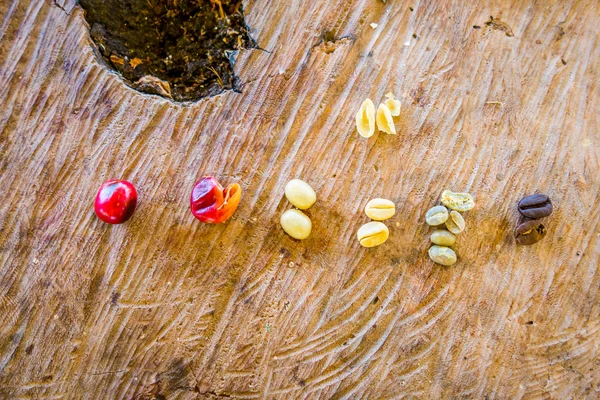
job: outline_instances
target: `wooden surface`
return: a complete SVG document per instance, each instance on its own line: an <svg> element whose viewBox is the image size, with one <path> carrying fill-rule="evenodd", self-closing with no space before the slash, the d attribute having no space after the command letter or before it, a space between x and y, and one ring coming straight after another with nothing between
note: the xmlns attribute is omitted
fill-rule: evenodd
<svg viewBox="0 0 600 400"><path fill-rule="evenodd" d="M186 106L133 91L96 58L81 11L72 1L3 0L0 5L0 274L0 398L148 399L243 398L287 399L498 398L597 399L600 395L600 66L600 4L596 1L417 1L335 0L245 1L248 22L261 49L241 53L235 68L244 83L243 94L229 93ZM446 188L474 193L477 203L455 248L461 261L451 268L436 267L427 257L429 231L423 216ZM197 222L188 210L189 193L196 178L211 173L224 183L240 182L244 191L240 208L228 223L214 227ZM139 208L130 223L112 227L96 219L92 205L98 185L112 177L128 179L139 188ZM314 185L319 201L309 211L314 227L312 236L301 243L288 238L277 224L281 213L292 206L283 198L283 185L296 176ZM555 205L545 240L532 247L516 247L512 234L517 218L516 202L524 195L539 191L550 195ZM378 103L390 89L404 102L396 137L379 134L366 141L356 133L353 116L366 96ZM395 200L399 212L390 222L391 239L379 248L363 249L354 234L367 219L361 208L374 196ZM320 44L323 31L334 31L339 41Z"/></svg>

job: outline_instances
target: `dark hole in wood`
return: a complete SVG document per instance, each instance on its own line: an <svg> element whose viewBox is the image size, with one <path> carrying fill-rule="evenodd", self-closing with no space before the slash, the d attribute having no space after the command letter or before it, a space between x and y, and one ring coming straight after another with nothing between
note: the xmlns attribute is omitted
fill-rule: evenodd
<svg viewBox="0 0 600 400"><path fill-rule="evenodd" d="M178 101L192 101L219 94L226 90L240 91L240 81L232 69L239 49L256 48L256 44L249 34L249 29L244 20L242 0L79 0L91 29L91 36L107 65L121 74L128 85L140 91L163 96Z"/></svg>

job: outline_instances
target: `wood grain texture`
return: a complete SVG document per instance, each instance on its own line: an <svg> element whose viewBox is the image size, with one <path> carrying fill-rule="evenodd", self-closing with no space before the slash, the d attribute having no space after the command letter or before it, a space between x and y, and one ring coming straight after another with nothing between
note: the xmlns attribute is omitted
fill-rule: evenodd
<svg viewBox="0 0 600 400"><path fill-rule="evenodd" d="M5 0L0 5L0 179L4 194L0 206L0 398L187 399L222 397L276 399L524 398L593 399L600 397L600 134L600 6L597 1L419 1L333 0L245 1L248 22L261 49L241 53L235 69L244 83L242 94L228 93L185 106L131 90L96 58L81 11L73 1ZM452 269L435 266L427 257L429 230L422 218L446 188L474 193L477 202L455 247L460 260ZM194 180L207 173L226 183L238 181L244 189L241 206L229 223L213 227L196 222L187 207ZM111 227L95 218L92 205L97 188L106 178L125 178L136 184L141 202L129 223ZM318 203L308 211L314 226L311 238L296 242L282 232L277 219L290 205L283 197L284 184L295 176L310 182L318 193ZM533 247L517 247L512 236L520 197L538 191L550 194L555 206L546 239ZM367 141L356 134L353 117L366 96L378 101L392 89L404 103L396 136L377 134ZM361 208L375 196L393 199L399 211L390 222L391 239L379 248L363 249L354 234L367 219ZM338 42L321 43L323 31L334 31Z"/></svg>

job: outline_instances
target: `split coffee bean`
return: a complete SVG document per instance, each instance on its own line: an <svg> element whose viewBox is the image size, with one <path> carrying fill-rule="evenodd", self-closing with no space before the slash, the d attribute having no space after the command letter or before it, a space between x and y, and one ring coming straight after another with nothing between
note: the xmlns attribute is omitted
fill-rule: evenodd
<svg viewBox="0 0 600 400"><path fill-rule="evenodd" d="M520 202L518 206L518 210L520 214L528 218L534 219L538 219L546 217L552 214L553 208L552 204L548 196L544 194L535 194L524 197Z"/></svg>
<svg viewBox="0 0 600 400"><path fill-rule="evenodd" d="M544 225L540 222L536 220L530 220L520 224L516 229L515 234L516 240L518 244L525 245L532 245L538 242L544 238L546 234L546 229Z"/></svg>

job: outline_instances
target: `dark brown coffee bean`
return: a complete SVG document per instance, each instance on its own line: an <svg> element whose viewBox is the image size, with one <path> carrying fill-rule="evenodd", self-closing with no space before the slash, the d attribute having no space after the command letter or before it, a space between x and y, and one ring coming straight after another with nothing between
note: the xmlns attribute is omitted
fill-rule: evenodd
<svg viewBox="0 0 600 400"><path fill-rule="evenodd" d="M531 245L536 243L545 237L546 233L546 229L543 224L536 220L530 220L520 224L516 229L515 234L516 240L518 244L525 245Z"/></svg>
<svg viewBox="0 0 600 400"><path fill-rule="evenodd" d="M519 202L518 209L521 214L526 217L533 219L537 219L549 216L553 210L552 204L548 196L544 194L534 194L524 198Z"/></svg>

